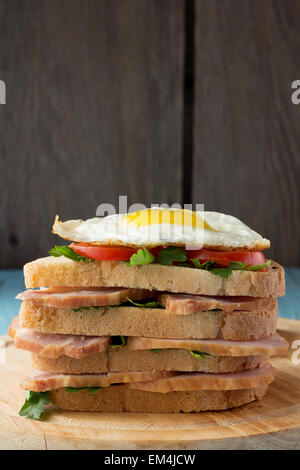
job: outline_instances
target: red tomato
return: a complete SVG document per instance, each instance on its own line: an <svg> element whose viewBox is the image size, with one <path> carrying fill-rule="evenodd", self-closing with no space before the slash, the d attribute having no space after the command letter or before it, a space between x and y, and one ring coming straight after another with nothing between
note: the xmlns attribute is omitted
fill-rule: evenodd
<svg viewBox="0 0 300 470"><path fill-rule="evenodd" d="M260 265L265 263L266 261L264 254L261 252L241 252L237 251L227 252L219 252L202 249L203 250L191 250L187 251L187 255L189 259L195 258L202 262L211 261L215 261L218 265L223 266L229 266L231 261L246 263L248 266L253 265Z"/></svg>
<svg viewBox="0 0 300 470"><path fill-rule="evenodd" d="M236 251L232 252L219 252L202 249L203 250L188 250L186 251L188 259L195 258L201 262L214 261L221 266L229 266L231 261L235 261L245 263L249 266L252 265L259 265L264 264L266 260L262 252L240 252ZM72 243L70 246L75 252L82 256L103 261L129 261L131 256L136 253L139 248L105 246L91 246L87 244L78 244ZM162 248L163 250L163 246L159 246L148 250L156 257Z"/></svg>
<svg viewBox="0 0 300 470"><path fill-rule="evenodd" d="M138 250L131 248L116 247L106 246L90 246L72 243L70 246L76 253L82 256L90 258L97 260L110 261L108 260L129 261L130 257Z"/></svg>
<svg viewBox="0 0 300 470"><path fill-rule="evenodd" d="M129 261L131 256L138 251L138 248L123 247L103 246L90 246L86 244L77 244L73 243L69 245L75 252L82 256L90 258L97 260L106 261ZM157 247L148 250L156 256L163 247Z"/></svg>

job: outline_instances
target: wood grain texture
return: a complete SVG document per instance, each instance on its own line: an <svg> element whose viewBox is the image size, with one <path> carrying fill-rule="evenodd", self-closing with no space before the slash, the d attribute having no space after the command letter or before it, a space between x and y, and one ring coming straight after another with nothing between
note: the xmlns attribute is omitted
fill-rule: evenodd
<svg viewBox="0 0 300 470"><path fill-rule="evenodd" d="M195 49L195 106L193 180L193 198L195 202L204 203L206 209L224 212L236 216L271 240L272 248L266 255L285 265L300 265L300 203L299 199L300 153L299 125L300 107L291 103L291 82L300 77L300 2L296 0L225 0L196 0Z"/></svg>
<svg viewBox="0 0 300 470"><path fill-rule="evenodd" d="M0 243L0 267L6 268L22 266L26 261L45 255L58 239L49 233L55 214L60 213L64 219L95 217L97 206L103 202L117 204L119 195L128 195L128 203L172 203L181 201L181 182L183 55L183 0L65 0L2 0L0 6L0 77L7 84L7 104L0 107L1 138L0 143L1 170L0 175Z"/></svg>
<svg viewBox="0 0 300 470"><path fill-rule="evenodd" d="M300 449L300 367L292 363L291 356L295 349L291 348L286 358L273 358L271 362L276 369L276 378L261 401L252 403L239 408L225 411L167 415L162 413L157 415L129 413L116 414L69 412L50 407L47 413L47 417L42 423L17 416L18 410L24 400L24 391L17 386L21 378L30 371L29 353L14 348L10 339L1 337L5 341L6 361L0 365L0 449L185 449ZM290 342L300 338L300 321L279 319L279 333Z"/></svg>

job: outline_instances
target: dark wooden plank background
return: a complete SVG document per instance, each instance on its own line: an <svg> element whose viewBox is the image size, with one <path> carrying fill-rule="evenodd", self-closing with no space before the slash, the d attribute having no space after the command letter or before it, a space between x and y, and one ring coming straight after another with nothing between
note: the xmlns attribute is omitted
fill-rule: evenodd
<svg viewBox="0 0 300 470"><path fill-rule="evenodd" d="M285 264L300 265L299 178L300 141L299 137L300 107L291 103L291 82L300 78L300 0L0 0L0 79L7 83L7 105L0 105L0 218L0 268L21 266L26 261L44 255L57 240L49 231L56 212L64 218L94 217L97 206L103 202L117 204L119 195L127 195L129 204L140 202L146 204L184 202L204 203L206 208L235 215L272 240L272 256Z"/></svg>
<svg viewBox="0 0 300 470"><path fill-rule="evenodd" d="M44 255L57 239L50 231L55 214L60 213L64 219L95 217L97 205L104 202L117 204L119 195L128 195L128 203L181 202L183 53L184 29L183 1L179 0L62 0L0 0L0 77L7 84L7 104L0 107L0 145L1 165L0 188L1 245L0 267L21 266L25 261Z"/></svg>
<svg viewBox="0 0 300 470"><path fill-rule="evenodd" d="M271 240L272 247L268 255L287 265L300 265L300 214L299 194L300 166L300 107L291 103L291 82L300 78L300 0L273 0L203 0L196 2L195 69L195 105L193 175L193 199L205 203L205 208L231 214L238 217Z"/></svg>

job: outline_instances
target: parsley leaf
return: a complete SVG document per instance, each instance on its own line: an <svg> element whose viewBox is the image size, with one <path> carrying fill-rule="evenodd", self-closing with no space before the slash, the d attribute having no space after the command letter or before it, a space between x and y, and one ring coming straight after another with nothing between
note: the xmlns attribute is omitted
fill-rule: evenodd
<svg viewBox="0 0 300 470"><path fill-rule="evenodd" d="M88 389L88 393L91 394L93 394L101 390L103 387L89 387Z"/></svg>
<svg viewBox="0 0 300 470"><path fill-rule="evenodd" d="M173 349L174 348L160 348L158 349L152 349L150 350L151 352L156 353L160 351L165 351Z"/></svg>
<svg viewBox="0 0 300 470"><path fill-rule="evenodd" d="M190 259L190 260L193 264L195 268L199 269L203 269L208 270L216 263L213 261L208 261L201 263L200 262L198 259L194 258Z"/></svg>
<svg viewBox="0 0 300 470"><path fill-rule="evenodd" d="M245 270L246 266L247 268L247 263L239 262L235 261L231 261L230 264L231 269L236 270Z"/></svg>
<svg viewBox="0 0 300 470"><path fill-rule="evenodd" d="M29 391L25 401L19 412L19 416L26 416L31 419L40 420L45 410L45 406L50 403L50 396L49 392L39 392Z"/></svg>
<svg viewBox="0 0 300 470"><path fill-rule="evenodd" d="M103 388L104 387L87 387L77 388L69 387L65 387L65 391L68 393L74 393L87 390L89 394L93 394L97 392Z"/></svg>
<svg viewBox="0 0 300 470"><path fill-rule="evenodd" d="M225 267L214 267L217 262L209 261L202 263L197 259L193 258L191 260L195 268L200 269L204 269L216 275L218 275L225 279L226 279L231 275L233 270L255 271L262 270L270 264L271 260L267 260L265 264L259 265L248 266L247 263L238 262L234 261L231 261L229 266Z"/></svg>
<svg viewBox="0 0 300 470"><path fill-rule="evenodd" d="M249 266L249 267L245 269L249 271L254 271L261 270L269 266L271 262L271 260L266 260L266 262L264 264L260 265L255 265Z"/></svg>
<svg viewBox="0 0 300 470"><path fill-rule="evenodd" d="M232 268L229 266L227 267L213 268L209 270L213 273L213 274L218 275L225 279L227 279L232 273Z"/></svg>
<svg viewBox="0 0 300 470"><path fill-rule="evenodd" d="M143 303L139 303L134 301L128 297L126 297L127 301L131 303L133 305L137 307L150 308L164 308L159 302L155 301L151 301Z"/></svg>
<svg viewBox="0 0 300 470"><path fill-rule="evenodd" d="M128 266L143 265L149 264L154 262L155 260L155 256L151 254L149 250L145 247L143 247L136 252L138 253L135 253L131 256L129 261L127 264Z"/></svg>
<svg viewBox="0 0 300 470"><path fill-rule="evenodd" d="M54 257L57 257L64 256L74 261L80 262L82 261L86 262L87 261L94 261L96 260L86 257L82 256L76 253L70 246L66 245L61 246L57 245L55 245L55 247L49 250L49 254Z"/></svg>
<svg viewBox="0 0 300 470"><path fill-rule="evenodd" d="M156 262L162 265L172 265L173 261L181 262L182 263L186 262L187 258L187 256L185 250L181 248L175 247L168 247L163 249L159 252L157 257Z"/></svg>
<svg viewBox="0 0 300 470"><path fill-rule="evenodd" d="M192 355L198 359L205 359L211 355L208 353L198 351L190 350L189 351ZM171 348L165 348L163 349L151 349L151 352L156 353L160 352L158 351L164 351L173 349Z"/></svg>
<svg viewBox="0 0 300 470"><path fill-rule="evenodd" d="M263 269L268 266L271 262L271 260L267 260L264 264L260 265L256 265L248 266L248 268L246 263L234 262L231 261L230 265L227 267L216 268L212 268L211 271L212 273L220 276L226 279L227 278L229 277L233 270L254 271L259 271Z"/></svg>
<svg viewBox="0 0 300 470"><path fill-rule="evenodd" d="M77 312L84 311L82 310L90 309L99 310L100 307L98 306L84 306L77 308L73 308L72 311Z"/></svg>
<svg viewBox="0 0 300 470"><path fill-rule="evenodd" d="M200 359L205 359L211 355L208 353L192 350L189 351L195 358Z"/></svg>
<svg viewBox="0 0 300 470"><path fill-rule="evenodd" d="M125 346L127 338L125 336L121 336L121 335L119 336L111 336L111 340L110 347L121 347Z"/></svg>

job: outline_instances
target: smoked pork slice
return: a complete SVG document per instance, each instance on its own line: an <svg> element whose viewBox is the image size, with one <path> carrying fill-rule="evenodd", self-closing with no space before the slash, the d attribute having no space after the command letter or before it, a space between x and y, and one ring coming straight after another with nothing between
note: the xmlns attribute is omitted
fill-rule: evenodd
<svg viewBox="0 0 300 470"><path fill-rule="evenodd" d="M52 390L67 387L77 388L90 387L106 387L115 383L128 383L136 381L138 382L145 383L149 380L152 381L178 374L178 372L160 371L149 371L127 372L111 372L99 374L79 374L77 375L46 373L36 370L35 369L30 376L25 378L21 383L21 387L24 389L38 392Z"/></svg>
<svg viewBox="0 0 300 470"><path fill-rule="evenodd" d="M64 355L69 357L78 359L107 350L111 341L111 336L95 336L73 335L57 334L43 333L25 328L17 328L15 336L14 347L19 348L36 353L45 358L57 358Z"/></svg>
<svg viewBox="0 0 300 470"><path fill-rule="evenodd" d="M245 370L237 373L200 373L196 372L190 373L183 373L173 376L148 382L138 383L129 383L128 387L136 390L140 390L152 392L166 393L174 391L216 390L232 390L254 388L267 385L274 380L274 369L270 364L266 364L259 368L249 370Z"/></svg>
<svg viewBox="0 0 300 470"><path fill-rule="evenodd" d="M144 289L124 288L114 287L116 288L94 287L78 287L74 288L64 287L53 287L48 289L36 290L30 289L18 294L16 298L20 300L28 300L37 305L42 306L46 306L58 308L80 308L86 306L98 306L117 305L127 301L127 297L133 300L141 300L149 297L150 291Z"/></svg>
<svg viewBox="0 0 300 470"><path fill-rule="evenodd" d="M268 310L274 308L277 300L270 297L266 298L242 296L208 296L184 294L165 294L167 293L158 295L158 300L166 309L167 313L178 315L186 315L195 314L201 311L219 309L226 312L231 312L235 310Z"/></svg>
<svg viewBox="0 0 300 470"><path fill-rule="evenodd" d="M244 356L261 355L265 356L284 355L287 353L289 346L288 342L276 333L274 335L264 339L248 341L236 341L220 339L175 339L157 338L135 337L128 337L127 342L128 348L132 350L170 349L185 349L199 351L211 354L217 356Z"/></svg>
<svg viewBox="0 0 300 470"><path fill-rule="evenodd" d="M286 355L289 346L287 341L276 333L274 335L260 340L244 341L217 339L184 339L141 337L127 337L127 348L133 351L157 349L183 349L203 352L218 356L255 356L259 355L263 356ZM19 328L18 317L15 317L12 322L9 328L9 333L12 338L15 338L15 347L36 353L45 358L57 358L64 355L73 358L79 359L108 349L111 340L109 336L94 336L45 333L26 328Z"/></svg>

